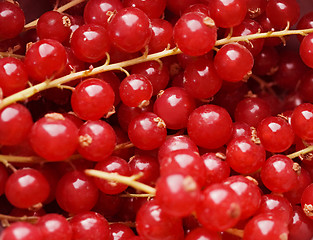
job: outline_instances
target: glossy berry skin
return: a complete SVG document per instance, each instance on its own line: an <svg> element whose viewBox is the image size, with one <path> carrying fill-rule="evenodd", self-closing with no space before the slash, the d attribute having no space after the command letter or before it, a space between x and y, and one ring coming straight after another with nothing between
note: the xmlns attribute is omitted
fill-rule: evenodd
<svg viewBox="0 0 313 240"><path fill-rule="evenodd" d="M191 176L197 183L201 188L204 184L206 179L206 170L202 158L198 154L194 152L190 149L181 149L170 152L162 158L160 164L160 171L161 175L167 175L177 173L182 173Z"/></svg>
<svg viewBox="0 0 313 240"><path fill-rule="evenodd" d="M164 50L168 45L168 44L172 43L173 30L173 26L167 21L163 19L151 19L151 25L152 33L151 38L148 45L149 49L149 53L155 53Z"/></svg>
<svg viewBox="0 0 313 240"><path fill-rule="evenodd" d="M88 1L84 9L84 13L83 18L84 16L84 21L88 24L93 24L100 25L106 28L107 28L109 15L108 16L108 11L115 12L113 11L118 11L123 8L123 3L119 0L91 0L89 1Z"/></svg>
<svg viewBox="0 0 313 240"><path fill-rule="evenodd" d="M301 203L301 197L305 188L312 183L311 177L309 172L303 167L302 166L300 174L298 176L298 182L296 187L292 190L288 192L284 193L284 197L288 199L292 205L295 205Z"/></svg>
<svg viewBox="0 0 313 240"><path fill-rule="evenodd" d="M105 28L101 26L93 24L84 24L74 31L71 38L70 45L71 43L71 48L76 57L82 61L90 63L94 63L99 61L105 57L107 52L110 50L110 42L109 37Z"/></svg>
<svg viewBox="0 0 313 240"><path fill-rule="evenodd" d="M275 215L278 217L287 224L292 220L293 211L293 207L289 201L284 197L276 194L264 194L261 198L261 203L256 215L261 214L270 214Z"/></svg>
<svg viewBox="0 0 313 240"><path fill-rule="evenodd" d="M304 103L295 108L292 114L291 119L291 125L293 129L294 133L302 139L308 141L313 140L313 105L309 103Z"/></svg>
<svg viewBox="0 0 313 240"><path fill-rule="evenodd" d="M191 12L183 15L177 22L174 27L173 34L174 41L178 47L182 50L182 52L188 55L194 56L198 56L203 55L210 51L213 47L217 38L217 29L215 25L213 20L207 16L199 12Z"/></svg>
<svg viewBox="0 0 313 240"><path fill-rule="evenodd" d="M32 147L35 152L40 156L44 158L49 161L59 161L64 160L70 157L75 151L78 145L78 131L76 125L70 120L57 113L47 114L42 118L37 121L32 127L29 138Z"/></svg>
<svg viewBox="0 0 313 240"><path fill-rule="evenodd" d="M207 229L214 231L223 231L229 228L234 226L239 220L241 211L239 198L231 188L222 184L213 184L208 187L202 192L202 196L200 201L196 208L196 212L199 223L203 225Z"/></svg>
<svg viewBox="0 0 313 240"><path fill-rule="evenodd" d="M312 59L313 53L313 34L311 33L304 37L300 45L300 48L299 52L302 60L305 64L311 68L313 68L313 63Z"/></svg>
<svg viewBox="0 0 313 240"><path fill-rule="evenodd" d="M257 129L257 133L263 146L266 150L274 153L281 152L282 152L288 149L293 144L294 140L294 135L293 130L290 125L287 121L279 117L268 117L264 119L263 119L259 125Z"/></svg>
<svg viewBox="0 0 313 240"><path fill-rule="evenodd" d="M124 7L135 7L145 12L150 19L155 19L160 18L163 13L166 6L166 0L125 0L123 1Z"/></svg>
<svg viewBox="0 0 313 240"><path fill-rule="evenodd" d="M226 81L235 82L241 81L249 74L252 69L254 60L252 55L250 51L245 47L237 43L231 43L225 45L219 50L214 58L214 65L217 73L219 77Z"/></svg>
<svg viewBox="0 0 313 240"><path fill-rule="evenodd" d="M64 216L58 214L50 213L52 214L47 214L39 218L39 219L36 225L40 230L45 240L71 240L72 238L72 231L71 227L69 223Z"/></svg>
<svg viewBox="0 0 313 240"><path fill-rule="evenodd" d="M27 71L31 79L37 82L42 82L61 73L66 65L67 59L66 53L65 49L62 44L55 40L49 39L43 39L31 45L31 46L26 53L24 61Z"/></svg>
<svg viewBox="0 0 313 240"><path fill-rule="evenodd" d="M130 168L128 164L125 160L115 156L111 156L105 160L97 163L95 167L96 170L112 173L116 173L123 176L130 176L131 172ZM112 195L120 193L127 189L127 185L121 183L117 183L113 181L108 181L103 179L97 178L93 180L101 192Z"/></svg>
<svg viewBox="0 0 313 240"><path fill-rule="evenodd" d="M139 155L137 154L130 158L130 159L128 163L129 167L130 167L131 175L142 174L142 175L137 181L150 185L155 185L156 182L159 177L160 173L160 166L158 160L154 157L146 155Z"/></svg>
<svg viewBox="0 0 313 240"><path fill-rule="evenodd" d="M40 16L38 20L36 29L38 37L41 39L53 39L62 43L63 42L68 39L71 33L71 28L70 30L71 22L71 21L69 17L63 14L56 11L49 11Z"/></svg>
<svg viewBox="0 0 313 240"><path fill-rule="evenodd" d="M149 104L148 106L140 108L138 107L130 107L122 103L119 106L117 113L117 116L119 124L124 131L126 132L128 131L128 127L130 123L135 117L144 112L152 112L153 110L153 104Z"/></svg>
<svg viewBox="0 0 313 240"><path fill-rule="evenodd" d="M151 37L152 31L150 27L150 21L147 15L141 10L137 8L130 7L122 9L115 14L111 20L108 25L108 32L111 40L113 44L122 50L128 53L133 53L138 51L144 48L148 43Z"/></svg>
<svg viewBox="0 0 313 240"><path fill-rule="evenodd" d="M270 107L266 101L258 97L247 97L249 98L245 98L238 103L235 110L235 120L237 121L244 122L253 127L257 127L260 122L265 118L270 116L271 115L271 111Z"/></svg>
<svg viewBox="0 0 313 240"><path fill-rule="evenodd" d="M254 179L250 179L240 175L236 175L238 176L232 176L226 179L223 183L224 184L229 187L236 193L240 200L240 204L241 212L240 218L241 220L246 219L254 215L259 208L261 203L261 191L257 185L257 182L253 182L256 180Z"/></svg>
<svg viewBox="0 0 313 240"><path fill-rule="evenodd" d="M308 218L313 219L312 208L313 204L312 193L313 189L313 185L312 183L304 189L301 199L301 206L303 210L307 217L310 217Z"/></svg>
<svg viewBox="0 0 313 240"><path fill-rule="evenodd" d="M179 136L169 136L165 141L160 147L158 153L158 159L161 164L162 160L162 159L173 151L183 149L188 149L196 153L198 153L198 148L195 143L186 136L182 135L177 135Z"/></svg>
<svg viewBox="0 0 313 240"><path fill-rule="evenodd" d="M160 90L164 90L168 84L169 80L169 73L168 68L160 64L163 64L156 61L149 61L143 63L137 64L132 67L131 72L133 74L139 74L144 76L148 78L148 79L151 83L153 88L153 95L157 95L158 94Z"/></svg>
<svg viewBox="0 0 313 240"><path fill-rule="evenodd" d="M191 139L199 146L209 149L214 149L220 147L226 143L229 139L232 133L232 121L227 111L223 108L216 105L211 104L207 104L197 108L192 112L189 118L187 127L188 133Z"/></svg>
<svg viewBox="0 0 313 240"><path fill-rule="evenodd" d="M244 19L246 15L247 11L247 5L246 1L242 0L234 0L230 1L226 0L214 0L209 2L210 11L210 15L214 20L216 24L217 27L228 28L233 27L240 24Z"/></svg>
<svg viewBox="0 0 313 240"><path fill-rule="evenodd" d="M159 117L163 119L168 129L181 129L187 127L188 118L192 111L196 108L196 104L194 98L187 93L183 88L176 87L172 87L166 89L157 99L154 104L154 111Z"/></svg>
<svg viewBox="0 0 313 240"><path fill-rule="evenodd" d="M25 65L22 61L12 57L8 57L0 59L0 88L2 89L4 98L5 97L11 95L24 89L27 85L28 80L28 76Z"/></svg>
<svg viewBox="0 0 313 240"><path fill-rule="evenodd" d="M71 99L71 103L73 110L79 118L86 120L97 120L101 118L111 110L115 99L115 95L113 90L111 86L106 82L100 79L96 78L90 78L83 81L75 87L75 89L72 94Z"/></svg>
<svg viewBox="0 0 313 240"><path fill-rule="evenodd" d="M289 158L283 155L275 155L267 159L261 170L261 177L262 181L267 188L274 192L283 193L291 190L296 187L297 181L297 173L293 168L295 163Z"/></svg>
<svg viewBox="0 0 313 240"><path fill-rule="evenodd" d="M136 217L136 228L140 236L147 240L171 240L182 239L184 234L183 231L181 219L170 215L164 212L164 211L161 207L157 201L153 200L144 204L139 210Z"/></svg>
<svg viewBox="0 0 313 240"><path fill-rule="evenodd" d="M251 219L246 225L244 229L244 233L243 240L252 240L273 239L283 239L288 237L288 225L279 218L275 216L268 214L259 214Z"/></svg>
<svg viewBox="0 0 313 240"><path fill-rule="evenodd" d="M85 212L83 212L79 213L73 217L70 221L70 225L71 225L73 233L72 240L90 240L109 239L109 225L107 221L103 216L98 213L89 211Z"/></svg>
<svg viewBox="0 0 313 240"><path fill-rule="evenodd" d="M188 64L184 72L184 81L183 79L184 88L191 96L197 99L207 99L213 97L220 89L222 85L222 79L218 75L214 67L213 61L210 59L200 59Z"/></svg>
<svg viewBox="0 0 313 240"><path fill-rule="evenodd" d="M152 96L153 92L153 87L151 83L148 78L140 74L132 74L128 76L121 82L119 89L119 94L122 102L126 105L130 107L141 107L147 105L147 104Z"/></svg>
<svg viewBox="0 0 313 240"><path fill-rule="evenodd" d="M307 218L307 217L303 211L300 206L294 206L294 212L292 220L289 225L288 228L289 228L289 232L288 239L291 240L296 240L300 239L307 240L311 239L313 236L313 223L311 219Z"/></svg>
<svg viewBox="0 0 313 240"><path fill-rule="evenodd" d="M46 200L48 196L50 191L50 187L48 182L44 176L38 171L34 169L28 168L23 168L25 169L20 169L10 175L6 183L5 190L5 194L10 203L16 207L21 208L29 208L35 205L35 204L42 203Z"/></svg>
<svg viewBox="0 0 313 240"><path fill-rule="evenodd" d="M121 223L112 223L114 224L110 224L110 240L129 240L130 238L135 236L135 235L131 228Z"/></svg>
<svg viewBox="0 0 313 240"><path fill-rule="evenodd" d="M313 26L313 14L312 12L308 12L308 13L302 16L297 25L297 29L305 29L312 28ZM302 35L298 36L297 36L299 41L301 42L303 40L304 36L300 36Z"/></svg>
<svg viewBox="0 0 313 240"><path fill-rule="evenodd" d="M243 20L241 24L233 28L233 31L232 36L244 36L259 33L257 32L262 32L263 30L261 26L258 22L248 18L247 18ZM248 42L250 43L241 41L239 43L244 46L250 51L253 56L255 56L259 54L263 48L264 43L264 39L255 39Z"/></svg>
<svg viewBox="0 0 313 240"><path fill-rule="evenodd" d="M193 178L187 174L177 173L172 173L174 174L164 175L159 178L156 187L156 199L164 211L173 216L180 217L187 216L194 211L198 202L200 198L200 188Z"/></svg>
<svg viewBox="0 0 313 240"><path fill-rule="evenodd" d="M22 31L25 23L25 17L23 12L21 8L16 4L7 1L3 1L1 2L0 3L0 38L1 40L14 38L15 37Z"/></svg>
<svg viewBox="0 0 313 240"><path fill-rule="evenodd" d="M235 138L227 145L226 160L231 168L239 173L244 174L252 173L256 171L261 168L265 161L266 157L266 152L264 148L261 144L257 144L252 141L251 137L241 136L242 137Z"/></svg>
<svg viewBox="0 0 313 240"><path fill-rule="evenodd" d="M202 240L200 239L207 240L221 240L221 239L220 235L216 232L210 231L207 229L203 227L199 227L197 228L196 228L191 231L186 235L185 240Z"/></svg>
<svg viewBox="0 0 313 240"><path fill-rule="evenodd" d="M1 234L1 240L44 240L39 228L30 223L24 222L16 222L11 224L10 225L10 226L4 229L2 233Z"/></svg>
<svg viewBox="0 0 313 240"><path fill-rule="evenodd" d="M78 151L82 156L88 160L95 161L100 161L105 159L112 154L116 144L116 136L114 131L112 127L107 123L101 120L91 121L89 120L82 125L79 130L78 135L79 146L78 147Z"/></svg>
<svg viewBox="0 0 313 240"><path fill-rule="evenodd" d="M64 210L70 213L76 214L84 211L88 211L92 209L96 203L98 199L98 190L92 179L87 176L81 171L73 171L65 174L59 181L57 185L56 192L56 199L59 206Z"/></svg>
<svg viewBox="0 0 313 240"><path fill-rule="evenodd" d="M217 183L221 182L229 177L230 173L230 168L228 163L220 158L218 153L214 153L208 152L210 153L206 153L201 156L204 162L206 171L206 181L205 186L209 186L213 183Z"/></svg>
<svg viewBox="0 0 313 240"><path fill-rule="evenodd" d="M19 103L15 103L1 110L0 111L0 145L16 145L20 143L26 139L33 125L33 122L31 114L28 109Z"/></svg>
<svg viewBox="0 0 313 240"><path fill-rule="evenodd" d="M160 147L165 140L167 135L166 127L164 121L155 114L150 112L145 112L147 113L142 113L133 119L130 123L128 129L128 134L129 138L134 145L140 149L145 150L151 150Z"/></svg>
<svg viewBox="0 0 313 240"><path fill-rule="evenodd" d="M266 14L275 28L279 29L283 29L287 26L287 22L289 21L291 26L295 24L297 22L300 15L300 8L298 2L295 0L269 0L266 9Z"/></svg>

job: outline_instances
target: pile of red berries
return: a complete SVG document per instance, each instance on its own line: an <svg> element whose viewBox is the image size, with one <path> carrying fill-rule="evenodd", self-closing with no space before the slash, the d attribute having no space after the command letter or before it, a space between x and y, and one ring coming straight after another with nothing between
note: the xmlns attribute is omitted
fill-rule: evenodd
<svg viewBox="0 0 313 240"><path fill-rule="evenodd" d="M300 16L300 4L295 0L70 0L46 1L38 19L32 22L32 11L27 10L26 1L0 0L0 200L1 240L260 240L309 240L313 238L313 12ZM299 39L287 37L297 34Z"/></svg>

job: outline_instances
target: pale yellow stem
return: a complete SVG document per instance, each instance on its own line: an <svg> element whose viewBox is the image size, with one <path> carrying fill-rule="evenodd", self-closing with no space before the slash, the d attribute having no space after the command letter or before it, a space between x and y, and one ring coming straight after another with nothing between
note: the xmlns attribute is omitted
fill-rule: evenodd
<svg viewBox="0 0 313 240"><path fill-rule="evenodd" d="M112 181L122 183L141 191L145 192L153 196L154 196L156 191L155 188L152 187L134 180L134 178L132 177L123 176L116 173L110 173L102 171L92 169L88 169L84 171L86 172L85 173L90 176L96 177L110 181Z"/></svg>
<svg viewBox="0 0 313 240"><path fill-rule="evenodd" d="M286 156L292 159L300 156L301 155L309 153L313 151L313 145L311 145L303 149L288 155Z"/></svg>

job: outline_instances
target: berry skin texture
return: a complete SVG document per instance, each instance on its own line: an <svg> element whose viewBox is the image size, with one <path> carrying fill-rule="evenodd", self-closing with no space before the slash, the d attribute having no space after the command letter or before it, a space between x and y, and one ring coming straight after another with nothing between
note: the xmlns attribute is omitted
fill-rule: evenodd
<svg viewBox="0 0 313 240"><path fill-rule="evenodd" d="M213 184L208 187L202 192L202 196L200 201L196 208L196 213L199 223L203 225L206 228L212 231L223 231L234 226L239 220L241 212L240 204L239 199L235 192L228 186L222 184Z"/></svg>
<svg viewBox="0 0 313 240"><path fill-rule="evenodd" d="M261 170L261 177L262 181L267 188L274 192L283 193L291 190L296 187L297 183L297 175L294 163L292 160L284 155L274 155L266 160Z"/></svg>
<svg viewBox="0 0 313 240"><path fill-rule="evenodd" d="M40 16L40 17L38 21L36 30L38 35L40 39L53 39L62 43L63 42L69 38L71 32L70 25L71 27L71 22L69 17L63 14L56 11L49 11Z"/></svg>
<svg viewBox="0 0 313 240"><path fill-rule="evenodd" d="M231 43L225 45L219 50L214 58L214 65L217 73L219 77L226 81L237 82L242 80L249 75L252 69L254 60L253 61L253 56L249 50L245 47L237 43Z"/></svg>
<svg viewBox="0 0 313 240"><path fill-rule="evenodd" d="M14 38L15 37L22 31L25 23L25 17L23 12L21 8L15 4L12 3L7 1L4 1L0 2L0 38L1 40Z"/></svg>
<svg viewBox="0 0 313 240"><path fill-rule="evenodd" d="M1 234L1 240L44 240L39 228L30 223L24 222L15 222L5 229L3 231Z"/></svg>
<svg viewBox="0 0 313 240"><path fill-rule="evenodd" d="M313 140L313 105L309 103L303 103L294 109L294 110L291 117L291 125L295 134L304 140L309 141Z"/></svg>
<svg viewBox="0 0 313 240"><path fill-rule="evenodd" d="M115 95L113 90L111 86L106 82L100 79L96 78L90 78L83 81L75 87L75 89L72 94L71 99L71 103L73 110L80 119L87 120L97 120L101 118L111 110L115 99Z"/></svg>
<svg viewBox="0 0 313 240"><path fill-rule="evenodd" d="M8 57L0 59L0 88L2 88L3 94L5 97L22 90L27 86L28 78L28 76L25 65L22 61L12 57Z"/></svg>
<svg viewBox="0 0 313 240"><path fill-rule="evenodd" d="M70 220L70 224L72 228L73 232L73 235L72 240L90 240L109 239L110 230L109 229L109 225L106 219L100 214L95 212L88 211L86 212L82 212L76 215Z"/></svg>
<svg viewBox="0 0 313 240"><path fill-rule="evenodd" d="M313 62L312 58L313 54L313 33L311 33L306 36L305 36L300 45L300 51L299 49L300 56L302 60L308 67L313 68Z"/></svg>
<svg viewBox="0 0 313 240"><path fill-rule="evenodd" d="M197 108L191 113L188 122L187 127L188 133L191 139L199 146L209 149L214 149L220 147L226 143L231 136L232 132L232 122L231 118L228 113L225 109L216 105L211 104L207 104Z"/></svg>
<svg viewBox="0 0 313 240"><path fill-rule="evenodd" d="M153 92L153 87L151 83L148 78L140 74L132 74L128 76L121 82L119 89L119 94L122 102L126 105L130 107L139 107L146 106L152 96Z"/></svg>
<svg viewBox="0 0 313 240"><path fill-rule="evenodd" d="M178 217L188 216L191 212L195 210L197 204L200 197L200 189L198 185L192 177L186 174L176 173L177 174L164 175L159 178L156 187L156 199L164 210L166 212L171 215Z"/></svg>
<svg viewBox="0 0 313 240"><path fill-rule="evenodd" d="M165 140L167 135L166 126L163 120L155 114L150 112L145 112L147 113L142 113L133 119L130 123L128 129L128 134L129 138L134 145L140 149L145 150L151 150L160 147Z"/></svg>
<svg viewBox="0 0 313 240"><path fill-rule="evenodd" d="M21 208L29 208L37 204L42 203L46 200L48 196L50 191L50 187L48 182L44 176L38 171L34 169L28 168L23 168L25 169L20 169L10 175L6 183L5 188L5 194L10 203L16 207Z"/></svg>
<svg viewBox="0 0 313 240"><path fill-rule="evenodd" d="M243 240L260 240L269 239L267 240L274 239L288 239L288 225L278 217L268 214L259 214L251 219L246 225L244 229L244 233Z"/></svg>
<svg viewBox="0 0 313 240"><path fill-rule="evenodd" d="M247 11L247 4L245 0L231 0L233 1L225 0L213 0L209 2L210 14L210 16L213 18L216 23L217 28L218 27L227 28L233 27L240 24L244 19L246 15Z"/></svg>
<svg viewBox="0 0 313 240"><path fill-rule="evenodd" d="M301 199L301 206L303 210L307 217L310 217L308 218L313 219L313 199L312 197L313 185L312 183L308 186L307 186L303 192Z"/></svg>
<svg viewBox="0 0 313 240"><path fill-rule="evenodd" d="M210 51L213 47L217 39L217 29L215 25L213 20L209 17L199 12L191 12L183 15L177 22L174 27L173 34L174 41L181 50L185 54L193 56L198 56L203 55Z"/></svg>
<svg viewBox="0 0 313 240"><path fill-rule="evenodd" d="M140 236L147 240L172 240L183 239L183 234L184 236L181 219L170 215L164 212L164 211L161 207L157 201L153 200L152 201L146 202L139 210L136 217L136 228Z"/></svg>
<svg viewBox="0 0 313 240"><path fill-rule="evenodd" d="M289 124L283 119L279 117L269 117L262 120L257 129L257 133L263 146L267 151L275 153L279 152L283 152L287 150L293 144L294 140L294 135L293 130Z"/></svg>
<svg viewBox="0 0 313 240"><path fill-rule="evenodd" d="M70 120L57 113L50 113L52 114L47 114L42 118L37 121L32 127L29 138L32 147L35 152L40 156L44 158L49 161L60 161L64 160L68 158L74 153L77 148L78 144L78 130L75 124Z"/></svg>
<svg viewBox="0 0 313 240"><path fill-rule="evenodd" d="M40 230L45 240L71 240L72 238L72 229L69 223L64 216L58 214L50 213L52 214L47 214L39 218L39 219L36 225Z"/></svg>
<svg viewBox="0 0 313 240"><path fill-rule="evenodd" d="M89 211L94 207L97 202L98 198L98 190L92 179L84 174L83 172L79 171L72 171L64 175L59 181L57 185L56 192L56 200L59 206L64 210L70 213L76 214L85 211Z"/></svg>
<svg viewBox="0 0 313 240"><path fill-rule="evenodd" d="M66 51L62 44L55 40L49 39L43 39L31 45L31 46L26 53L24 61L27 71L31 79L37 82L42 82L61 73L66 65L67 59Z"/></svg>
<svg viewBox="0 0 313 240"><path fill-rule="evenodd" d="M118 11L123 8L123 5L120 0L92 0L88 1L84 9L84 21L88 24L93 24L100 25L106 28L107 28L109 15L109 14L106 13L109 11L113 12L114 11Z"/></svg>
<svg viewBox="0 0 313 240"><path fill-rule="evenodd" d="M181 129L187 127L188 118L191 112L195 109L196 105L195 100L182 88L176 87L166 88L163 93L159 95L154 104L154 111L159 117L163 119L168 129Z"/></svg>
<svg viewBox="0 0 313 240"><path fill-rule="evenodd" d="M94 121L88 121L83 124L80 128L78 133L78 137L79 145L77 150L82 156L88 160L95 161L101 161L105 159L112 154L116 144L116 137L115 133L113 129L109 124L104 121L98 120Z"/></svg>
<svg viewBox="0 0 313 240"><path fill-rule="evenodd" d="M32 117L28 109L21 104L15 103L1 110L0 111L0 145L7 145L11 146L16 145L24 141L27 137L33 125Z"/></svg>
<svg viewBox="0 0 313 240"><path fill-rule="evenodd" d="M76 57L82 61L92 63L98 62L106 56L106 54L110 49L110 45L111 45L108 34L105 28L101 26L93 24L85 24L76 29L73 34L71 38L70 45L71 43L71 48Z"/></svg>
<svg viewBox="0 0 313 240"><path fill-rule="evenodd" d="M150 27L150 21L147 15L141 10L137 8L131 7L121 9L115 14L112 19L108 24L108 32L111 40L114 45L124 51L128 53L133 53L138 51L144 48L148 44L152 34L152 31Z"/></svg>

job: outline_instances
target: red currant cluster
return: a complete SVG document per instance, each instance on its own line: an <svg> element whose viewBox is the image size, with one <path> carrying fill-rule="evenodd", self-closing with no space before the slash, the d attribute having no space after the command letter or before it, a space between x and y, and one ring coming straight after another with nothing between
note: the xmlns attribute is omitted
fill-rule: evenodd
<svg viewBox="0 0 313 240"><path fill-rule="evenodd" d="M74 0L42 1L38 10L39 18L31 22L34 11L27 10L26 1L0 0L0 200L1 240L254 240L311 240L313 236L313 10L300 18L300 4L295 0ZM287 38L297 34L299 39Z"/></svg>

